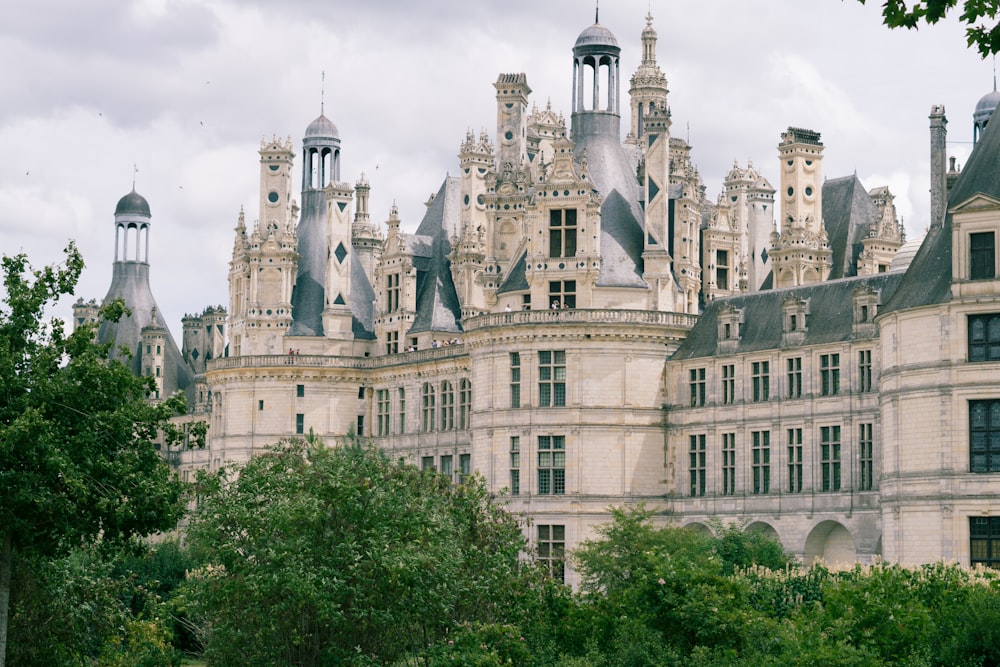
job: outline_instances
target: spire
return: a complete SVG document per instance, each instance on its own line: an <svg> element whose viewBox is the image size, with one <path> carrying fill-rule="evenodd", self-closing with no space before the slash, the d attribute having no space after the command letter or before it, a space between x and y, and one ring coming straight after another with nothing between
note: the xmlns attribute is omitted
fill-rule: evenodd
<svg viewBox="0 0 1000 667"><path fill-rule="evenodd" d="M325 69L321 73L321 115L325 115Z"/></svg>
<svg viewBox="0 0 1000 667"><path fill-rule="evenodd" d="M599 0L595 0L595 24L599 23Z"/></svg>

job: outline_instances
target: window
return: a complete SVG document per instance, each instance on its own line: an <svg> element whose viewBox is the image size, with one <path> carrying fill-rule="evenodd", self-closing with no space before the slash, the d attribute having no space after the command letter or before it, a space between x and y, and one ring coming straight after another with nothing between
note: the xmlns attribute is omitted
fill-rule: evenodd
<svg viewBox="0 0 1000 667"><path fill-rule="evenodd" d="M429 383L424 383L422 387L421 404L421 412L422 416L421 425L421 430L426 433L434 431L435 419L435 391L434 386Z"/></svg>
<svg viewBox="0 0 1000 667"><path fill-rule="evenodd" d="M521 377L520 356L519 352L512 352L509 354L510 366L510 400L511 408L521 408L521 391L520 381Z"/></svg>
<svg viewBox="0 0 1000 667"><path fill-rule="evenodd" d="M841 486L841 426L835 426L820 427L821 491L839 491Z"/></svg>
<svg viewBox="0 0 1000 667"><path fill-rule="evenodd" d="M699 435L691 435L689 441L689 452L690 496L695 497L705 495L706 477L706 437L703 433Z"/></svg>
<svg viewBox="0 0 1000 667"><path fill-rule="evenodd" d="M716 250L716 286L722 290L729 290L729 265L728 261L729 255L728 251L724 250Z"/></svg>
<svg viewBox="0 0 1000 667"><path fill-rule="evenodd" d="M399 351L399 331L390 331L386 333L386 354L397 354Z"/></svg>
<svg viewBox="0 0 1000 667"><path fill-rule="evenodd" d="M467 453L459 455L459 483L465 483L467 479L471 474L471 455Z"/></svg>
<svg viewBox="0 0 1000 667"><path fill-rule="evenodd" d="M565 351L539 351L539 407L566 406L565 386L566 372Z"/></svg>
<svg viewBox="0 0 1000 667"><path fill-rule="evenodd" d="M565 308L576 308L576 281L549 281L549 298L550 308L554 309Z"/></svg>
<svg viewBox="0 0 1000 667"><path fill-rule="evenodd" d="M400 273L394 273L386 276L386 295L387 299L386 310L387 313L393 313L399 310L400 304Z"/></svg>
<svg viewBox="0 0 1000 667"><path fill-rule="evenodd" d="M751 433L752 445L752 462L753 494L769 494L770 478L770 431L755 431Z"/></svg>
<svg viewBox="0 0 1000 667"><path fill-rule="evenodd" d="M471 405L471 384L468 379L464 378L460 380L459 389L459 410L458 423L457 427L462 430L468 429L470 425Z"/></svg>
<svg viewBox="0 0 1000 667"><path fill-rule="evenodd" d="M449 431L454 429L455 401L455 392L452 384L446 380L441 383L440 402L440 431Z"/></svg>
<svg viewBox="0 0 1000 667"><path fill-rule="evenodd" d="M787 398L792 399L801 398L802 394L802 358L800 357L786 359Z"/></svg>
<svg viewBox="0 0 1000 667"><path fill-rule="evenodd" d="M974 280L995 278L996 273L995 260L995 232L980 232L969 234L970 260L970 279Z"/></svg>
<svg viewBox="0 0 1000 667"><path fill-rule="evenodd" d="M357 426L356 427L356 433L359 437L364 435L364 415L358 415L356 421Z"/></svg>
<svg viewBox="0 0 1000 667"><path fill-rule="evenodd" d="M689 374L690 402L690 406L704 406L706 401L706 368L700 368L698 369L690 369Z"/></svg>
<svg viewBox="0 0 1000 667"><path fill-rule="evenodd" d="M565 436L538 436L538 494L543 495L561 495L565 493Z"/></svg>
<svg viewBox="0 0 1000 667"><path fill-rule="evenodd" d="M358 391L358 395L357 398L363 400L365 397L365 388L364 386L360 386Z"/></svg>
<svg viewBox="0 0 1000 667"><path fill-rule="evenodd" d="M304 434L304 413L297 413L295 417L296 422L295 427L295 434Z"/></svg>
<svg viewBox="0 0 1000 667"><path fill-rule="evenodd" d="M510 490L512 495L519 495L520 491L520 459L519 436L512 436L510 439Z"/></svg>
<svg viewBox="0 0 1000 667"><path fill-rule="evenodd" d="M839 358L840 354L825 354L820 356L821 391L821 395L826 396L831 396L839 393Z"/></svg>
<svg viewBox="0 0 1000 667"><path fill-rule="evenodd" d="M406 393L404 388L398 388L398 422L399 434L406 434Z"/></svg>
<svg viewBox="0 0 1000 667"><path fill-rule="evenodd" d="M564 580L565 527L564 525L537 525L537 539L536 544L539 561L545 565L552 577L560 581Z"/></svg>
<svg viewBox="0 0 1000 667"><path fill-rule="evenodd" d="M970 401L970 422L969 426L970 436L970 472L995 472L1000 471L1000 400L990 400L988 401Z"/></svg>
<svg viewBox="0 0 1000 667"><path fill-rule="evenodd" d="M258 403L258 411L263 411L264 409L264 400L259 400Z"/></svg>
<svg viewBox="0 0 1000 667"><path fill-rule="evenodd" d="M970 517L970 565L980 564L994 568L1000 566L1000 517Z"/></svg>
<svg viewBox="0 0 1000 667"><path fill-rule="evenodd" d="M444 475L448 476L449 478L453 478L453 457L450 455L442 455L440 458L440 472Z"/></svg>
<svg viewBox="0 0 1000 667"><path fill-rule="evenodd" d="M859 428L859 479L858 488L862 491L868 491L873 489L873 423L860 423Z"/></svg>
<svg viewBox="0 0 1000 667"><path fill-rule="evenodd" d="M577 209L555 209L550 211L549 236L549 257L555 258L572 257L576 256L577 226Z"/></svg>
<svg viewBox="0 0 1000 667"><path fill-rule="evenodd" d="M968 319L969 355L969 361L973 362L988 361L1000 361L1000 314L970 315Z"/></svg>
<svg viewBox="0 0 1000 667"><path fill-rule="evenodd" d="M421 470L427 471L431 471L435 470L434 461L434 456L424 456L421 460Z"/></svg>
<svg viewBox="0 0 1000 667"><path fill-rule="evenodd" d="M735 401L735 365L731 364L722 365L722 376L723 404L733 404Z"/></svg>
<svg viewBox="0 0 1000 667"><path fill-rule="evenodd" d="M377 394L377 436L387 436L390 432L390 394L388 389L378 389Z"/></svg>
<svg viewBox="0 0 1000 667"><path fill-rule="evenodd" d="M296 385L296 397L300 398L304 397L304 392L305 388L303 384L300 384Z"/></svg>
<svg viewBox="0 0 1000 667"><path fill-rule="evenodd" d="M731 495L735 494L735 472L736 466L735 433L724 433L722 436L722 463L723 495Z"/></svg>
<svg viewBox="0 0 1000 667"><path fill-rule="evenodd" d="M798 493L802 492L803 486L803 459L802 428L789 428L787 432L788 478L788 493Z"/></svg>
<svg viewBox="0 0 1000 667"><path fill-rule="evenodd" d="M872 350L859 350L858 355L859 392L865 393L873 391L872 354Z"/></svg>
<svg viewBox="0 0 1000 667"><path fill-rule="evenodd" d="M769 361L752 362L751 368L752 370L752 394L754 402L767 401L769 398Z"/></svg>

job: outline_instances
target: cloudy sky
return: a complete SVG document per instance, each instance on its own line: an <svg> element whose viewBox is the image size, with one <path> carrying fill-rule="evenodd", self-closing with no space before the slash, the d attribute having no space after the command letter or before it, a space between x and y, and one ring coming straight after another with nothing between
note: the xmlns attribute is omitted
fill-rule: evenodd
<svg viewBox="0 0 1000 667"><path fill-rule="evenodd" d="M55 261L69 238L77 241L88 264L77 294L102 299L110 282L114 248L113 213L117 200L133 187L148 199L153 217L150 254L153 293L177 337L181 315L226 302L233 229L242 206L251 222L257 217L258 151L262 137L291 137L299 154L301 133L319 113L325 72L325 113L339 128L343 150L341 179L354 183L363 171L372 182L371 217L382 222L395 200L408 230L417 226L426 200L448 172L457 173L457 150L467 130L496 132L494 80L500 72L525 72L536 104L569 113L573 42L595 20L592 0L423 0L22 0L7 4L0 28L0 253L27 252L36 265ZM910 235L920 235L928 222L928 114L931 104L945 103L949 119L949 152L963 164L971 148L973 108L993 84L993 65L967 48L961 27L954 22L914 31L890 31L882 26L877 0L864 7L854 0L605 0L599 21L616 35L622 48L623 108L627 103L627 80L640 62L639 35L651 10L659 36L657 57L669 83L674 135L688 138L712 202L734 160L750 161L777 184L777 142L788 125L821 131L827 178L857 173L867 188L889 184Z"/></svg>

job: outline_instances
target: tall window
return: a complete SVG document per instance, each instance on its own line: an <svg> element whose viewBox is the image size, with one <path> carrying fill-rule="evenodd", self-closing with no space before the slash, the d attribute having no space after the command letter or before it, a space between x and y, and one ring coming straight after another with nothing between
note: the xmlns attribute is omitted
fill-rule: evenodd
<svg viewBox="0 0 1000 667"><path fill-rule="evenodd" d="M576 280L568 280L564 281L549 281L549 299L550 307L554 309L563 308L576 308Z"/></svg>
<svg viewBox="0 0 1000 667"><path fill-rule="evenodd" d="M820 454L821 476L821 491L838 491L841 487L841 426L835 426L820 427Z"/></svg>
<svg viewBox="0 0 1000 667"><path fill-rule="evenodd" d="M295 430L296 434L304 434L304 413L298 413L295 417L296 421Z"/></svg>
<svg viewBox="0 0 1000 667"><path fill-rule="evenodd" d="M543 495L560 495L565 493L565 436L538 436L538 494Z"/></svg>
<svg viewBox="0 0 1000 667"><path fill-rule="evenodd" d="M751 367L752 391L753 401L757 402L769 400L769 361L761 361L759 362L752 362Z"/></svg>
<svg viewBox="0 0 1000 667"><path fill-rule="evenodd" d="M453 478L453 459L452 455L442 455L440 458L440 472L451 479Z"/></svg>
<svg viewBox="0 0 1000 667"><path fill-rule="evenodd" d="M300 384L296 385L296 397L300 398L304 397L304 392L305 388L303 384Z"/></svg>
<svg viewBox="0 0 1000 667"><path fill-rule="evenodd" d="M554 209L550 211L549 234L549 257L556 258L572 257L576 255L577 241L577 209Z"/></svg>
<svg viewBox="0 0 1000 667"><path fill-rule="evenodd" d="M422 419L421 428L422 432L428 433L434 431L435 419L435 408L436 402L435 389L433 385L429 383L424 383L422 387L421 406Z"/></svg>
<svg viewBox="0 0 1000 667"><path fill-rule="evenodd" d="M786 359L787 398L792 399L801 398L802 394L802 358L800 357Z"/></svg>
<svg viewBox="0 0 1000 667"><path fill-rule="evenodd" d="M455 425L454 419L455 413L455 394L453 386L448 380L441 383L440 408L440 431L447 431L453 430Z"/></svg>
<svg viewBox="0 0 1000 667"><path fill-rule="evenodd" d="M689 369L690 406L704 406L706 401L706 368Z"/></svg>
<svg viewBox="0 0 1000 667"><path fill-rule="evenodd" d="M510 439L510 490L512 495L519 495L520 491L520 455L519 436L512 436Z"/></svg>
<svg viewBox="0 0 1000 667"><path fill-rule="evenodd" d="M862 491L873 490L873 423L861 423L859 426L859 479L858 488Z"/></svg>
<svg viewBox="0 0 1000 667"><path fill-rule="evenodd" d="M510 370L510 400L511 408L521 408L521 364L519 352L509 352Z"/></svg>
<svg viewBox="0 0 1000 667"><path fill-rule="evenodd" d="M722 384L723 404L733 404L735 401L735 364L727 364L722 366Z"/></svg>
<svg viewBox="0 0 1000 667"><path fill-rule="evenodd" d="M565 525L537 525L537 537L536 544L539 561L545 565L552 577L560 581L564 581Z"/></svg>
<svg viewBox="0 0 1000 667"><path fill-rule="evenodd" d="M406 434L406 393L404 388L400 387L398 390L398 422L399 434Z"/></svg>
<svg viewBox="0 0 1000 667"><path fill-rule="evenodd" d="M471 454L467 453L459 454L459 482L464 483L471 474Z"/></svg>
<svg viewBox="0 0 1000 667"><path fill-rule="evenodd" d="M969 401L970 421L969 425L970 437L970 472L995 472L1000 471L1000 400L989 400L987 401Z"/></svg>
<svg viewBox="0 0 1000 667"><path fill-rule="evenodd" d="M729 253L725 250L716 250L716 285L719 289L726 290L730 290L729 281Z"/></svg>
<svg viewBox="0 0 1000 667"><path fill-rule="evenodd" d="M752 462L753 494L769 494L770 480L770 431L755 431L751 433L752 447Z"/></svg>
<svg viewBox="0 0 1000 667"><path fill-rule="evenodd" d="M820 358L821 392L822 396L831 396L839 393L840 372L839 363L839 354L822 354Z"/></svg>
<svg viewBox="0 0 1000 667"><path fill-rule="evenodd" d="M803 459L802 428L792 428L787 429L788 493L800 493L803 488Z"/></svg>
<svg viewBox="0 0 1000 667"><path fill-rule="evenodd" d="M693 497L705 495L706 479L706 434L690 435L689 453L690 495Z"/></svg>
<svg viewBox="0 0 1000 667"><path fill-rule="evenodd" d="M399 310L400 304L400 273L393 273L386 276L387 313L393 313Z"/></svg>
<svg viewBox="0 0 1000 667"><path fill-rule="evenodd" d="M995 568L1000 566L1000 517L980 517L970 517L970 565L981 564L985 566Z"/></svg>
<svg viewBox="0 0 1000 667"><path fill-rule="evenodd" d="M969 361L975 362L986 361L1000 361L1000 314L973 315L968 317L969 339Z"/></svg>
<svg viewBox="0 0 1000 667"><path fill-rule="evenodd" d="M995 236L994 232L971 233L969 238L970 256L970 279L974 280L994 278L996 274L995 253Z"/></svg>
<svg viewBox="0 0 1000 667"><path fill-rule="evenodd" d="M722 465L723 495L731 495L735 494L735 474L736 464L735 433L724 433L722 436Z"/></svg>
<svg viewBox="0 0 1000 667"><path fill-rule="evenodd" d="M539 407L566 406L566 393L565 387L566 373L565 351L539 351Z"/></svg>
<svg viewBox="0 0 1000 667"><path fill-rule="evenodd" d="M376 396L377 402L377 436L387 436L390 432L390 393L388 389L379 389Z"/></svg>
<svg viewBox="0 0 1000 667"><path fill-rule="evenodd" d="M859 391L864 393L873 391L872 350L859 350L858 355Z"/></svg>
<svg viewBox="0 0 1000 667"><path fill-rule="evenodd" d="M468 429L470 424L471 406L471 382L466 378L460 379L459 390L459 400L458 423L458 429L463 430Z"/></svg>
<svg viewBox="0 0 1000 667"><path fill-rule="evenodd" d="M399 351L399 331L390 331L386 333L386 354L397 354Z"/></svg>

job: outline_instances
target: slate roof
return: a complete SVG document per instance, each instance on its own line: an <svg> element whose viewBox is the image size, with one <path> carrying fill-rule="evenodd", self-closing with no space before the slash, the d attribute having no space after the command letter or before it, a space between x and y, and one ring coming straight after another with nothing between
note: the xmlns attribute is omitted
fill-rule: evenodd
<svg viewBox="0 0 1000 667"><path fill-rule="evenodd" d="M742 310L743 325L735 354L783 348L783 301L790 296L808 300L808 313L803 341L795 346L806 346L850 340L854 336L853 292L863 286L879 291L882 304L895 293L903 279L903 273L883 273L878 275L842 279L805 286L758 292L715 300L709 304L671 359L678 360L717 356L719 312L727 305Z"/></svg>
<svg viewBox="0 0 1000 667"><path fill-rule="evenodd" d="M530 288L526 278L526 252L523 252L505 277L501 286L498 290L499 294L525 291Z"/></svg>
<svg viewBox="0 0 1000 667"><path fill-rule="evenodd" d="M460 178L446 177L439 190L429 205L415 235L404 235L408 247L413 254L414 267L418 270L416 289L416 310L414 322L408 333L417 333L427 331L461 332L461 307L452 278L448 256L451 251L450 237L456 235L460 221Z"/></svg>
<svg viewBox="0 0 1000 667"><path fill-rule="evenodd" d="M857 275L857 260L863 248L861 242L866 236L872 223L878 219L878 210L867 191L855 174L850 176L827 180L823 185L822 194L822 215L832 253L832 265L829 279L836 279Z"/></svg>
<svg viewBox="0 0 1000 667"><path fill-rule="evenodd" d="M905 273L905 279L893 298L886 305L885 310L899 310L947 302L951 297L952 245L952 215L948 212L941 224L932 225L916 255ZM989 122L948 196L948 209L969 199L978 193L1000 198L1000 170L997 165L1000 154L1000 123Z"/></svg>

